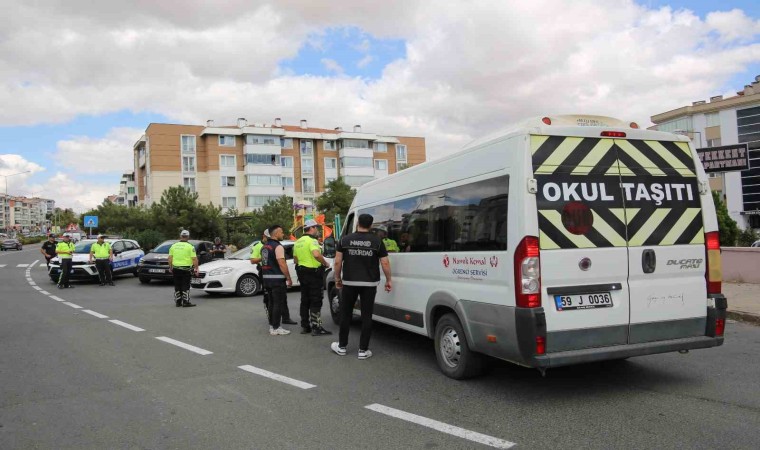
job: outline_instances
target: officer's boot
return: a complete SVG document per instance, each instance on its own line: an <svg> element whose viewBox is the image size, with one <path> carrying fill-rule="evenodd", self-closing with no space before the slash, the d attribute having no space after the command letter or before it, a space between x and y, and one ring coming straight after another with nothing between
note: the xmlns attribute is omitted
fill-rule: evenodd
<svg viewBox="0 0 760 450"><path fill-rule="evenodd" d="M330 335L333 333L324 329L322 325L321 312L317 311L318 312L310 311L310 318L311 332L312 336L317 336Z"/></svg>
<svg viewBox="0 0 760 450"><path fill-rule="evenodd" d="M176 307L181 307L182 305L182 292L180 291L175 291L174 293L175 303Z"/></svg>
<svg viewBox="0 0 760 450"><path fill-rule="evenodd" d="M189 291L182 291L182 306L185 307L192 307L196 306L196 305L190 302L190 298Z"/></svg>

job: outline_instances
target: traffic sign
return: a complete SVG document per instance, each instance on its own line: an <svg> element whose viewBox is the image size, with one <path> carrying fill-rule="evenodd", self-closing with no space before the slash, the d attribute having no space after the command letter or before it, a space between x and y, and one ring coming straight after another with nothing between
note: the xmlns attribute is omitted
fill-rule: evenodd
<svg viewBox="0 0 760 450"><path fill-rule="evenodd" d="M98 216L85 216L84 219L84 226L88 228L97 228L98 226Z"/></svg>

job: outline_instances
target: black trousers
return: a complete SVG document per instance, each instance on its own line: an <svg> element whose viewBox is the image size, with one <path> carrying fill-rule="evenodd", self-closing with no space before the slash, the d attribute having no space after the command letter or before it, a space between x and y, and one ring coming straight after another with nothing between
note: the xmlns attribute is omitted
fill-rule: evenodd
<svg viewBox="0 0 760 450"><path fill-rule="evenodd" d="M70 273L72 269L72 258L60 258L61 264L60 263L61 272L58 283L59 286L63 286L67 287L70 286Z"/></svg>
<svg viewBox="0 0 760 450"><path fill-rule="evenodd" d="M173 277L175 292L189 291L190 289L191 278L192 274L191 267L184 268L182 267L173 267Z"/></svg>
<svg viewBox="0 0 760 450"><path fill-rule="evenodd" d="M319 268L308 268L297 265L296 270L301 288L300 307L301 327L306 328L321 326L320 315L323 303L323 293L322 289L323 281L323 269Z"/></svg>
<svg viewBox="0 0 760 450"><path fill-rule="evenodd" d="M344 348L347 346L350 327L353 315L353 309L358 297L361 303L361 319L362 323L359 350L366 350L368 349L372 328L372 318L377 288L376 286L349 286L344 284L339 306L340 312L339 346Z"/></svg>
<svg viewBox="0 0 760 450"><path fill-rule="evenodd" d="M269 303L268 307L269 315L269 325L276 329L280 327L281 323L281 319L284 312L283 309L283 305L286 305L287 297L287 285L283 282L282 284L272 285L268 285L269 293Z"/></svg>
<svg viewBox="0 0 760 450"><path fill-rule="evenodd" d="M105 258L95 260L96 270L97 268L100 283L111 283L113 279L112 271L109 259Z"/></svg>

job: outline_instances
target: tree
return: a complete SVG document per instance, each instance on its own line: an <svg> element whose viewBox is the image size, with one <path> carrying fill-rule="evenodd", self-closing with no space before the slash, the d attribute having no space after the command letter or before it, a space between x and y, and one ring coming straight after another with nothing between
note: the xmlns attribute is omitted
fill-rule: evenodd
<svg viewBox="0 0 760 450"><path fill-rule="evenodd" d="M49 220L55 225L65 228L69 223L79 224L79 216L75 214L73 210L69 208L64 209L60 208L56 208L52 213L48 213L47 218Z"/></svg>
<svg viewBox="0 0 760 450"><path fill-rule="evenodd" d="M259 210L253 212L251 224L254 237L259 237L265 229L275 224L280 224L287 235L293 226L293 218L294 214L293 207L293 198L284 195L276 200L271 200Z"/></svg>
<svg viewBox="0 0 760 450"><path fill-rule="evenodd" d="M324 213L326 222L330 223L334 222L335 215L340 214L344 219L347 214L356 193L357 192L344 182L340 177L327 184L325 192L320 195L316 202L317 209L322 213Z"/></svg>
<svg viewBox="0 0 760 450"><path fill-rule="evenodd" d="M739 234L739 230L736 222L730 217L725 204L717 191L712 191L713 200L715 205L718 222L720 239L720 246L735 246Z"/></svg>
<svg viewBox="0 0 760 450"><path fill-rule="evenodd" d="M160 200L152 205L150 209L154 228L170 238L177 236L182 229L190 230L191 237L198 239L211 239L222 234L223 224L221 213L221 208L211 204L203 205L198 203L198 194L180 186L167 188L163 193Z"/></svg>
<svg viewBox="0 0 760 450"><path fill-rule="evenodd" d="M94 215L98 217L98 226L96 229L98 233L111 234L133 234L148 227L152 227L152 223L150 211L146 208L142 206L134 207L129 207L125 205L119 205L109 201L105 201L104 203L82 215L82 223L84 216Z"/></svg>

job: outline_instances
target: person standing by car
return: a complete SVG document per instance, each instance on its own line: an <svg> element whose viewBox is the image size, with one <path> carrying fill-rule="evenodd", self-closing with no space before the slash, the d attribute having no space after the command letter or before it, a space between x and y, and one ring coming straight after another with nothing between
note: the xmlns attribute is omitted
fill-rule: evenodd
<svg viewBox="0 0 760 450"><path fill-rule="evenodd" d="M191 303L189 294L190 288L191 277L193 273L197 276L198 272L198 260L194 246L188 242L190 235L189 230L182 230L180 234L180 241L176 242L170 247L168 260L169 270L173 275L175 291L174 296L176 307L193 307L197 305Z"/></svg>
<svg viewBox="0 0 760 450"><path fill-rule="evenodd" d="M322 290L325 268L329 267L329 263L324 259L318 240L318 223L312 219L308 219L304 225L304 235L294 243L294 260L295 268L301 288L301 296L300 311L302 334L310 333L314 336L331 335L330 331L324 329L322 325L321 312L323 301L323 294Z"/></svg>
<svg viewBox="0 0 760 450"><path fill-rule="evenodd" d="M385 291L390 292L392 288L390 264L387 251L381 239L370 231L374 217L368 214L361 214L358 218L357 232L343 236L337 245L334 266L336 287L343 290L340 302L340 321L339 342L331 343L331 349L340 356L346 355L350 326L355 303L358 297L361 303L361 316L362 324L358 355L358 359L366 359L372 357L372 352L368 349L372 328L372 318L377 287L380 280L379 265L381 265L386 279Z"/></svg>
<svg viewBox="0 0 760 450"><path fill-rule="evenodd" d="M110 286L114 286L111 265L112 260L113 262L113 251L109 242L105 242L103 235L98 235L97 241L91 245L89 256L89 263L92 264L94 257L100 283L100 286L104 286L107 282Z"/></svg>
<svg viewBox="0 0 760 450"><path fill-rule="evenodd" d="M48 235L48 240L43 243L41 247L40 252L45 258L48 272L50 268L50 263L51 259L55 257L56 253L56 245L57 245L55 241L56 235L52 233Z"/></svg>
<svg viewBox="0 0 760 450"><path fill-rule="evenodd" d="M211 251L213 260L220 259L224 259L227 248L222 242L220 237L216 237L214 241L214 245L212 247Z"/></svg>
<svg viewBox="0 0 760 450"><path fill-rule="evenodd" d="M266 243L269 237L269 230L265 228L261 240L253 245L251 250L250 263L256 265L259 276L260 278L262 276L261 261L261 252L265 243ZM263 301L268 322L271 321L269 313L269 291L268 287L262 284L263 297Z"/></svg>
<svg viewBox="0 0 760 450"><path fill-rule="evenodd" d="M292 282L285 258L285 254L284 249L280 242L284 235L281 225L274 225L269 228L270 238L264 246L261 253L262 261L262 277L264 286L267 286L271 290L269 295L270 301L269 307L270 315L270 336L287 335L291 332L281 327L281 317L283 305L287 300L287 287L292 286Z"/></svg>
<svg viewBox="0 0 760 450"><path fill-rule="evenodd" d="M74 288L70 283L70 273L72 269L72 259L75 247L73 243L70 242L70 238L67 234L63 236L63 241L56 245L56 253L60 260L60 267L61 271L58 283L57 285L59 289L68 288Z"/></svg>

